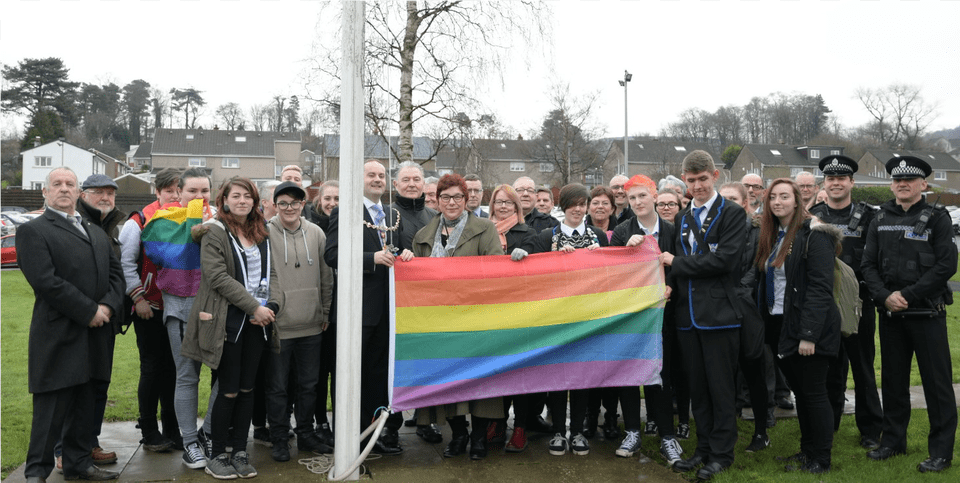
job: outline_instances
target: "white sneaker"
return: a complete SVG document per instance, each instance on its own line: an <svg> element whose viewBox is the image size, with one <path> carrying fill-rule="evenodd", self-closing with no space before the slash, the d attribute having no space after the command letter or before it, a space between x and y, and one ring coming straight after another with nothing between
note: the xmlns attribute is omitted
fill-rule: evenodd
<svg viewBox="0 0 960 483"><path fill-rule="evenodd" d="M668 467L672 467L675 462L682 460L683 454L683 450L678 441L674 438L662 439L660 452L667 462Z"/></svg>
<svg viewBox="0 0 960 483"><path fill-rule="evenodd" d="M184 465L192 469L206 468L208 460L204 455L203 451L198 443L194 442L185 447L182 458Z"/></svg>
<svg viewBox="0 0 960 483"><path fill-rule="evenodd" d="M628 430L620 446L616 451L616 456L627 458L632 457L640 449L641 443L641 436L639 431Z"/></svg>
<svg viewBox="0 0 960 483"><path fill-rule="evenodd" d="M549 443L549 454L557 456L563 456L567 452L569 448L569 444L567 439L560 433L556 433Z"/></svg>

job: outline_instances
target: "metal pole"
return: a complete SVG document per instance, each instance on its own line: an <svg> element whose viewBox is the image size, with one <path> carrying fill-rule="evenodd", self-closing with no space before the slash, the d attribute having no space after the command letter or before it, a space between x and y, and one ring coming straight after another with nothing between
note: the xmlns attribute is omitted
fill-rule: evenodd
<svg viewBox="0 0 960 483"><path fill-rule="evenodd" d="M628 82L624 82L625 115L624 147L624 165L622 174L629 177L628 170L628 114L627 91L627 86Z"/></svg>
<svg viewBox="0 0 960 483"><path fill-rule="evenodd" d="M361 339L362 293L362 212L363 120L364 111L362 73L364 53L364 2L343 1L341 69L342 73L340 159L341 202L339 206L338 299L336 380L336 397L341 403L336 405L334 467L332 474L338 477L337 468L346 469L359 456ZM359 471L355 470L343 479L354 481L359 480Z"/></svg>

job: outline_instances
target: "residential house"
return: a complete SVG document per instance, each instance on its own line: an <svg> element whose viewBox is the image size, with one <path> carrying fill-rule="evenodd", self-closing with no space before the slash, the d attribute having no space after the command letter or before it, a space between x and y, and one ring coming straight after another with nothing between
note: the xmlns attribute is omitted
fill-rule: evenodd
<svg viewBox="0 0 960 483"><path fill-rule="evenodd" d="M745 144L730 170L731 180L740 180L746 173L759 174L766 182L779 178L792 178L802 171L810 172L819 178L823 178L819 168L819 161L824 157L831 155L843 155L843 147L835 146L818 146L808 145L796 146L781 144ZM859 172L866 173L861 164Z"/></svg>
<svg viewBox="0 0 960 483"><path fill-rule="evenodd" d="M725 175L721 177L720 182L728 181L726 172L723 168L718 145L711 143L652 138L628 138L628 160L626 177L641 174L645 175L656 181L668 175L682 177L682 160L691 152L695 150L702 150L707 152L712 156L717 167ZM606 156L606 166L615 166L623 164L623 144L622 139L613 138Z"/></svg>
<svg viewBox="0 0 960 483"><path fill-rule="evenodd" d="M364 138L364 150L363 161L374 159L379 161L391 170L395 169L398 163L395 154L398 143L398 136L389 136L387 140L380 136L372 134L366 134ZM340 151L340 134L325 134L323 138L321 150L322 154L319 161L320 165L318 180L338 179L339 175ZM422 165L428 176L437 175L436 158L439 145L428 137L413 137L413 161L417 162Z"/></svg>
<svg viewBox="0 0 960 483"><path fill-rule="evenodd" d="M84 149L62 140L49 142L41 145L38 140L34 143L34 147L21 152L22 160L22 189L38 190L43 188L47 174L54 168L64 166L71 168L77 175L80 183L92 174L104 174L112 177L116 176L118 160L92 149Z"/></svg>
<svg viewBox="0 0 960 483"><path fill-rule="evenodd" d="M144 142L137 146L136 150L128 159L132 164L132 169L135 171L139 171L151 168L151 158L152 142Z"/></svg>
<svg viewBox="0 0 960 483"><path fill-rule="evenodd" d="M118 193L127 195L128 194L148 195L155 194L155 188L152 183L152 177L150 173L134 174L128 173L114 179L118 186Z"/></svg>
<svg viewBox="0 0 960 483"><path fill-rule="evenodd" d="M248 131L158 128L154 133L150 162L153 173L168 167L178 168L195 167L204 169L211 174L214 190L225 180L235 176L247 177L257 183L278 178L281 167L291 164L299 164L301 148L301 133L262 131Z"/></svg>
<svg viewBox="0 0 960 483"><path fill-rule="evenodd" d="M931 186L938 186L956 192L960 191L960 162L949 154L944 152L877 149L870 149L865 152L858 162L859 166L859 173L868 174L875 177L890 180L885 168L887 160L897 156L914 156L922 159L929 163L934 172L927 180Z"/></svg>

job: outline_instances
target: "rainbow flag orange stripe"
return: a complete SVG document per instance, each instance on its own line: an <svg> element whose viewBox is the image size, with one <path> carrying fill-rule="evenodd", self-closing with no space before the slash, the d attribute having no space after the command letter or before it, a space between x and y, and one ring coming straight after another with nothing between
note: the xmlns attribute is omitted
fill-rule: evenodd
<svg viewBox="0 0 960 483"><path fill-rule="evenodd" d="M556 252L532 255L518 263L505 256L440 258L419 258L395 266L395 296L391 376L392 408L399 410L498 396L555 390L657 384L662 364L663 271L657 260L659 250L652 238L639 247L580 250L570 254Z"/></svg>

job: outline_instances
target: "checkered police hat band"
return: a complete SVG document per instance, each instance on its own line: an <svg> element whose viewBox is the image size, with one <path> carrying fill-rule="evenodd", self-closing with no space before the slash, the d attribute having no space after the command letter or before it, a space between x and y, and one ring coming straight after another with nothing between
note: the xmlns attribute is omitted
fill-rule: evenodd
<svg viewBox="0 0 960 483"><path fill-rule="evenodd" d="M904 177L911 176L922 177L926 177L924 170L919 167L910 165L900 165L893 168L891 172L891 176L896 177Z"/></svg>

